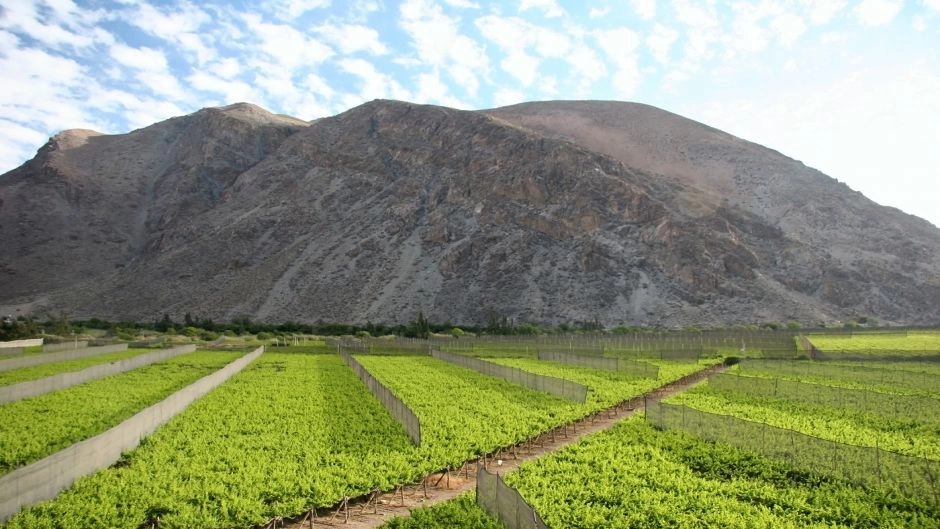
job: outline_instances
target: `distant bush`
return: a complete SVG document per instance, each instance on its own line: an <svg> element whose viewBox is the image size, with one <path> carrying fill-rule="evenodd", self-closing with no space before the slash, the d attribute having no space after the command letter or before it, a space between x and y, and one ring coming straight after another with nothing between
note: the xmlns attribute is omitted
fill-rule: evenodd
<svg viewBox="0 0 940 529"><path fill-rule="evenodd" d="M732 366L737 364L740 363L740 358L736 356L728 356L730 357L726 357L724 361L724 365L728 366Z"/></svg>

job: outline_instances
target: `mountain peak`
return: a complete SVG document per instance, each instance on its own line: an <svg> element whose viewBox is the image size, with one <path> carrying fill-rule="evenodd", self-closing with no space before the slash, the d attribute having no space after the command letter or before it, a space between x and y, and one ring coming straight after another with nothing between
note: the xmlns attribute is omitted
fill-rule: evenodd
<svg viewBox="0 0 940 529"><path fill-rule="evenodd" d="M794 320L813 323L870 316L884 322L918 324L940 321L940 229L873 202L819 172L770 149L651 106L611 101L544 101L476 112L390 100L373 100L335 116L308 122L242 103L207 109L122 135L100 136L92 131L64 131L50 141L58 155L33 159L25 170L0 179L0 311L26 307L51 313L64 309L76 317L151 320L162 314L194 313L214 319L245 317L261 321L408 322L421 311L439 321L482 323L495 316L536 323L599 321L606 325L712 325Z"/></svg>

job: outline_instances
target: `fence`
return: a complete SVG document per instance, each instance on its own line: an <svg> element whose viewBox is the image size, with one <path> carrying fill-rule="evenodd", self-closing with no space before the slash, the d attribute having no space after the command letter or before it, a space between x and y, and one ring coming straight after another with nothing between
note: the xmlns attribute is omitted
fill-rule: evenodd
<svg viewBox="0 0 940 529"><path fill-rule="evenodd" d="M341 348L340 355L348 366L353 370L388 411L403 427L408 435L416 446L421 446L421 429L420 422L416 414L402 401L352 357L348 350Z"/></svg>
<svg viewBox="0 0 940 529"><path fill-rule="evenodd" d="M432 350L431 355L435 358L454 364L474 370L486 375L502 378L508 381L539 391L548 393L583 404L586 400L588 387L568 380L531 373L517 368L495 364L476 358Z"/></svg>
<svg viewBox="0 0 940 529"><path fill-rule="evenodd" d="M595 356L584 356L559 352L539 351L538 356L539 360L550 361L603 370L627 373L642 378L658 379L659 374L659 367L642 361L636 360Z"/></svg>
<svg viewBox="0 0 940 529"><path fill-rule="evenodd" d="M500 522L508 529L547 529L547 525L542 520L534 509L530 506L516 489L505 483L500 475L491 473L485 469L480 469L477 474L476 503L489 515Z"/></svg>
<svg viewBox="0 0 940 529"><path fill-rule="evenodd" d="M823 362L799 361L761 361L749 359L741 362L739 369L743 373L753 372L783 375L793 375L803 377L824 377L828 379L849 381L858 383L890 385L932 392L940 392L940 377L931 373L896 369L890 369L860 365L842 365Z"/></svg>
<svg viewBox="0 0 940 529"><path fill-rule="evenodd" d="M92 347L70 351L59 352L55 353L45 353L15 358L12 358L0 361L0 372L39 365L66 360L71 360L115 352L125 351L128 347L127 344L118 344L98 347Z"/></svg>
<svg viewBox="0 0 940 529"><path fill-rule="evenodd" d="M0 523L5 522L22 507L53 498L79 478L110 466L119 460L122 454L137 447L141 440L184 410L193 402L218 386L237 373L263 353L263 346L230 363L221 369L176 392L160 402L143 410L116 426L96 436L80 442L46 458L13 471L0 478Z"/></svg>
<svg viewBox="0 0 940 529"><path fill-rule="evenodd" d="M50 376L40 379L0 387L0 404L37 396L73 386L104 377L113 375L131 370L157 362L195 351L196 345L188 345L149 353L111 363L95 365L79 371L69 372Z"/></svg>
<svg viewBox="0 0 940 529"><path fill-rule="evenodd" d="M705 412L680 405L673 405L649 400L646 409L646 420L660 429L676 429L688 432L705 439L722 442L772 458L786 461L794 468L806 472L826 474L867 486L890 487L907 495L938 504L938 475L940 463L923 458L903 455L873 447L856 446L822 439L791 430L745 420L729 415L722 415Z"/></svg>
<svg viewBox="0 0 940 529"><path fill-rule="evenodd" d="M42 346L42 352L46 353L63 351L74 350L85 348L89 345L87 341L70 341L54 344L46 344Z"/></svg>
<svg viewBox="0 0 940 529"><path fill-rule="evenodd" d="M940 422L940 400L924 396L887 394L864 389L844 388L785 379L743 376L725 373L711 377L707 388L722 391L730 391L759 396L766 396L844 409L851 409L891 417L897 417L926 422Z"/></svg>

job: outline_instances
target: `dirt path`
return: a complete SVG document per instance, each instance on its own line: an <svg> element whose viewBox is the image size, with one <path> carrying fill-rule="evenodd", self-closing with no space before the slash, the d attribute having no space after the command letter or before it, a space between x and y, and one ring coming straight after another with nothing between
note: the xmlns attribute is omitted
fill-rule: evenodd
<svg viewBox="0 0 940 529"><path fill-rule="evenodd" d="M348 529L373 529L379 527L391 518L408 516L412 508L427 506L449 500L461 494L474 490L476 486L476 470L481 463L489 470L497 470L501 473L515 470L523 462L535 459L577 442L587 436L610 428L619 422L644 409L645 399L658 400L687 389L694 384L714 374L725 370L727 366L717 365L702 370L665 385L642 396L631 399L582 419L570 425L563 426L542 434L519 445L502 449L482 459L466 462L462 468L450 472L431 474L418 483L405 486L396 491L381 493L349 500L348 505L320 511L312 525L309 516L290 521L267 525L271 529L283 527L289 529L342 526Z"/></svg>

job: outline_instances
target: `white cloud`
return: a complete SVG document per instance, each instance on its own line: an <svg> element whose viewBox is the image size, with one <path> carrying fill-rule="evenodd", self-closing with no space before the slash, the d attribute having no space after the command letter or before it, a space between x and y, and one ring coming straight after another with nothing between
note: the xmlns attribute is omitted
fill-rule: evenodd
<svg viewBox="0 0 940 529"><path fill-rule="evenodd" d="M261 102L263 99L257 90L243 81L224 79L210 74L206 72L197 71L187 77L188 84L195 89L214 94L221 95L221 98L215 99L214 102L224 104L229 104L237 102Z"/></svg>
<svg viewBox="0 0 940 529"><path fill-rule="evenodd" d="M360 58L343 59L338 62L339 67L344 71L359 78L361 82L358 96L359 102L375 99L384 99L388 98L407 101L411 99L411 94L397 81L390 76L378 71L372 63Z"/></svg>
<svg viewBox="0 0 940 529"><path fill-rule="evenodd" d="M566 34L537 25L517 17L501 17L493 15L488 15L476 19L475 24L484 38L492 42L508 53L531 48L541 57L550 58L563 58L568 54L571 48L571 39Z"/></svg>
<svg viewBox="0 0 940 529"><path fill-rule="evenodd" d="M646 42L655 60L661 64L665 65L670 62L669 55L672 46L679 37L679 32L669 27L659 23L656 23L653 28L652 33L647 37Z"/></svg>
<svg viewBox="0 0 940 529"><path fill-rule="evenodd" d="M523 102L525 101L525 94L519 91L510 89L503 88L496 91L493 98L494 104L497 106L505 106Z"/></svg>
<svg viewBox="0 0 940 529"><path fill-rule="evenodd" d="M855 14L861 24L868 26L875 26L884 25L890 23L899 12L902 6L902 1L878 0L864 0L855 8Z"/></svg>
<svg viewBox="0 0 940 529"><path fill-rule="evenodd" d="M808 5L810 9L809 20L816 25L821 25L829 23L847 4L847 0L802 0L803 3Z"/></svg>
<svg viewBox="0 0 940 529"><path fill-rule="evenodd" d="M483 45L459 31L457 20L446 15L439 5L432 4L427 0L406 0L400 7L400 24L411 39L411 44L417 55L417 61L401 61L409 66L416 67L420 66L444 69L452 79L465 88L468 94L474 97L480 84L478 78L487 76L490 68L489 58Z"/></svg>
<svg viewBox="0 0 940 529"><path fill-rule="evenodd" d="M467 0L444 0L445 3L453 7L467 9L478 9L481 7L478 3Z"/></svg>
<svg viewBox="0 0 940 529"><path fill-rule="evenodd" d="M631 5L634 11L641 18L645 20L650 20L656 16L656 0L631 0Z"/></svg>
<svg viewBox="0 0 940 529"><path fill-rule="evenodd" d="M15 122L0 118L0 175L18 166L26 159L33 155L39 146L43 145L49 138L49 134Z"/></svg>
<svg viewBox="0 0 940 529"><path fill-rule="evenodd" d="M785 13L774 18L770 25L772 29L776 34L779 42L785 46L791 46L808 28L800 17L791 13Z"/></svg>
<svg viewBox="0 0 940 529"><path fill-rule="evenodd" d="M135 12L126 12L124 17L125 21L156 37L170 41L176 41L180 35L198 31L205 24L211 21L210 15L201 9L187 2L178 5L178 10L164 12L149 4L138 4Z"/></svg>
<svg viewBox="0 0 940 529"><path fill-rule="evenodd" d="M224 79L231 79L240 75L243 70L239 61L231 57L226 57L208 67L208 70L215 75Z"/></svg>
<svg viewBox="0 0 940 529"><path fill-rule="evenodd" d="M929 9L933 11L940 11L940 0L923 0L923 4Z"/></svg>
<svg viewBox="0 0 940 529"><path fill-rule="evenodd" d="M510 53L500 64L503 70L521 82L526 87L530 86L535 80L538 74L540 62L537 58L531 56L521 50L517 50Z"/></svg>
<svg viewBox="0 0 940 529"><path fill-rule="evenodd" d="M319 76L311 73L305 76L302 85L304 89L324 99L331 99L335 92L328 82Z"/></svg>
<svg viewBox="0 0 940 529"><path fill-rule="evenodd" d="M520 0L519 13L532 9L534 9L542 11L545 17L550 18L561 17L565 15L565 11L560 6L556 0Z"/></svg>
<svg viewBox="0 0 940 529"><path fill-rule="evenodd" d="M640 39L636 32L628 28L616 28L616 29L596 31L593 35L610 61L617 66L612 79L612 84L618 96L624 98L632 97L635 93L641 79L637 53L640 43Z"/></svg>
<svg viewBox="0 0 940 529"><path fill-rule="evenodd" d="M545 76L540 79L539 90L542 94L550 96L554 96L558 94L558 87L557 89L558 82L557 78L553 76Z"/></svg>
<svg viewBox="0 0 940 529"><path fill-rule="evenodd" d="M606 16L611 12L611 8L607 7L603 8L599 8L595 7L590 9L589 14L589 18L594 19L598 18L602 18Z"/></svg>
<svg viewBox="0 0 940 529"><path fill-rule="evenodd" d="M630 56L634 54L639 47L640 39L636 32L628 28L623 27L609 30L600 30L595 32L594 36L601 48L606 54L615 64L619 64L623 62L628 62L632 60Z"/></svg>
<svg viewBox="0 0 940 529"><path fill-rule="evenodd" d="M274 4L274 11L282 20L292 20L301 16L310 11L321 8L326 7L330 5L330 0L280 0Z"/></svg>
<svg viewBox="0 0 940 529"><path fill-rule="evenodd" d="M417 80L417 93L414 100L419 103L428 103L439 104L453 108L464 109L471 108L467 104L453 97L450 93L448 86L442 82L437 72L426 72L418 75Z"/></svg>
<svg viewBox="0 0 940 529"><path fill-rule="evenodd" d="M286 24L274 24L263 22L258 15L244 15L245 23L253 32L253 36L258 42L258 49L266 54L271 61L281 66L291 69L319 64L325 61L334 55L332 48Z"/></svg>
<svg viewBox="0 0 940 529"><path fill-rule="evenodd" d="M111 43L114 37L104 29L93 26L101 17L100 13L90 10L81 10L70 2L55 3L44 6L45 10L41 12L37 3L24 1L4 3L0 17L0 28L21 32L51 48L59 48L66 46L77 48L85 48L98 43Z"/></svg>
<svg viewBox="0 0 940 529"><path fill-rule="evenodd" d="M575 46L570 54L566 59L572 71L575 75L571 80L577 83L578 96L581 97L589 90L593 83L600 79L606 74L607 70L605 64L598 56L594 49L582 43Z"/></svg>
<svg viewBox="0 0 940 529"><path fill-rule="evenodd" d="M382 55L388 53L388 49L381 41L379 33L375 29L362 25L344 24L340 25L324 24L314 30L336 48L345 54L352 54L360 51L364 51L374 55Z"/></svg>
<svg viewBox="0 0 940 529"><path fill-rule="evenodd" d="M685 34L686 40L684 47L683 68L689 70L696 70L702 61L709 59L713 54L712 45L722 39L723 31L714 5L703 4L689 0L673 0L672 5L676 20L686 26Z"/></svg>
<svg viewBox="0 0 940 529"><path fill-rule="evenodd" d="M110 57L122 65L138 70L154 72L165 72L168 68L168 63L165 55L161 50L147 47L139 48L134 48L121 43L111 46L109 53Z"/></svg>

